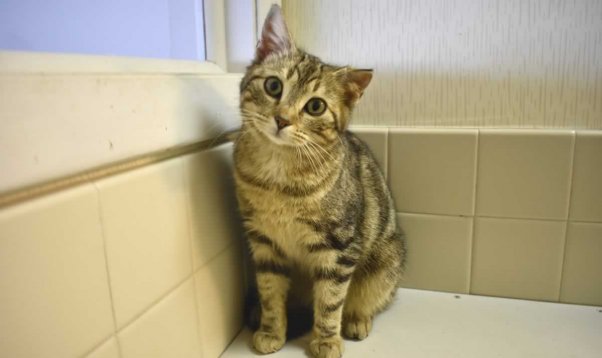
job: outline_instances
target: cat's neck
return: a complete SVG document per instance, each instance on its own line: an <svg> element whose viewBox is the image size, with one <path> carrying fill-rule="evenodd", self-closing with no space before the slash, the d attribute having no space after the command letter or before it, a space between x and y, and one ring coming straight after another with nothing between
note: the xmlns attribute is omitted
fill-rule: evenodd
<svg viewBox="0 0 602 358"><path fill-rule="evenodd" d="M344 157L343 142L339 141L327 148L310 145L303 147L288 146L275 144L259 131L248 129L248 132L243 132L236 144L237 167L248 174L265 181L287 183L294 183L298 185L319 181L339 170Z"/></svg>

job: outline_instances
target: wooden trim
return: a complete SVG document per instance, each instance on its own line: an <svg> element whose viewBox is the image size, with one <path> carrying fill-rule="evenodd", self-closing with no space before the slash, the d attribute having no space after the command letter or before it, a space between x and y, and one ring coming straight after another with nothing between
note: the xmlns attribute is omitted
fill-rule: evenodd
<svg viewBox="0 0 602 358"><path fill-rule="evenodd" d="M232 141L238 131L230 131L220 136L210 139L191 144L179 146L162 150L90 169L75 174L36 184L4 193L0 193L0 208L6 207L80 185L146 166L154 164L180 156L216 147L225 143Z"/></svg>

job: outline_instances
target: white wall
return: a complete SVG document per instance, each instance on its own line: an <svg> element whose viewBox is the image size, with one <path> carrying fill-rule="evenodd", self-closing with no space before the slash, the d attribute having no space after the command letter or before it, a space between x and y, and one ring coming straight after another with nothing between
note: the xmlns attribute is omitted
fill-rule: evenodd
<svg viewBox="0 0 602 358"><path fill-rule="evenodd" d="M354 122L363 124L425 126L565 127L572 128L602 128L602 5L602 0L559 1L543 0L381 0L377 1L359 0L284 0L283 7L289 27L299 46L327 61L375 69L376 75L357 112Z"/></svg>

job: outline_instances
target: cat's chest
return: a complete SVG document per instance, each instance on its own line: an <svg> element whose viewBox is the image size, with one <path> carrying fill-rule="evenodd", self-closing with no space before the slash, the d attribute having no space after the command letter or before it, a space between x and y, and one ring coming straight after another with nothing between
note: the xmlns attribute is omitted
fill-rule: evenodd
<svg viewBox="0 0 602 358"><path fill-rule="evenodd" d="M312 241L311 237L313 233L309 231L307 226L295 220L280 219L276 219L273 217L263 216L257 216L255 221L260 230L273 241L286 253L288 257L295 257L304 250L305 247Z"/></svg>
<svg viewBox="0 0 602 358"><path fill-rule="evenodd" d="M279 201L261 196L252 201L253 211L251 222L254 227L274 241L290 257L296 257L300 259L306 252L308 246L320 239L314 230L300 219L306 218L313 212L311 204L304 205L285 201Z"/></svg>

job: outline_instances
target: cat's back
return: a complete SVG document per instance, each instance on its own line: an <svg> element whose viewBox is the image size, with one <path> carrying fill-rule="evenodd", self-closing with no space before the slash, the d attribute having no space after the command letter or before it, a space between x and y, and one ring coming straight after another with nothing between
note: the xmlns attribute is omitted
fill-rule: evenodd
<svg viewBox="0 0 602 358"><path fill-rule="evenodd" d="M347 145L348 163L344 166L355 183L354 190L362 194L350 205L354 205L361 212L358 230L362 233L365 246L372 246L372 243L399 232L394 202L381 167L367 144L354 133L347 131L343 139ZM340 192L347 191L344 187L350 185L341 185Z"/></svg>
<svg viewBox="0 0 602 358"><path fill-rule="evenodd" d="M384 190L388 193L383 172L381 167L369 146L353 132L348 130L344 134L342 137L346 144L348 160L345 166L358 181L362 182L364 188L366 184L384 186Z"/></svg>

